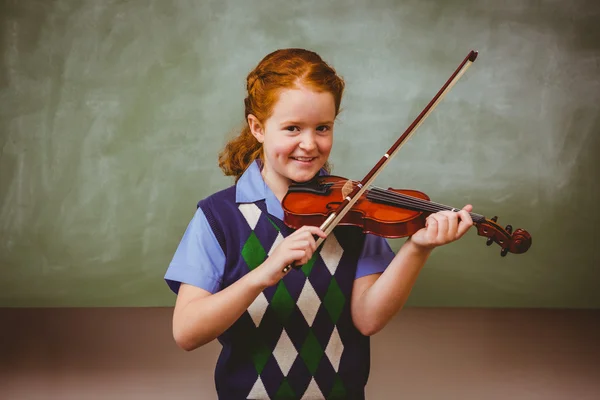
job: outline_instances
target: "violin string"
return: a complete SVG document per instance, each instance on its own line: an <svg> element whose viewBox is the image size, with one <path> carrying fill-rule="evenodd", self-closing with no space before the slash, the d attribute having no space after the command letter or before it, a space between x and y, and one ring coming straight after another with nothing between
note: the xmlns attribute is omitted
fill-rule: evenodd
<svg viewBox="0 0 600 400"><path fill-rule="evenodd" d="M459 211L458 209L421 199L399 193L378 189L373 189L371 194L367 196L374 199L383 200L403 206L411 206L420 211L430 211L435 212L445 210ZM483 216L474 213L470 213L471 217L478 219L483 218Z"/></svg>
<svg viewBox="0 0 600 400"><path fill-rule="evenodd" d="M378 189L372 189L367 196L368 199L378 200L390 203L394 205L412 207L419 211L426 211L435 212L449 209L449 208L437 206L434 204L428 204L425 200L416 198L409 196L404 197L403 195L396 196L395 194L383 192L378 191Z"/></svg>
<svg viewBox="0 0 600 400"><path fill-rule="evenodd" d="M375 188L370 191L368 198L390 202L402 206L412 207L420 211L426 211L435 212L444 210L451 211L460 211L456 208L455 208L406 195L390 191L383 189ZM479 222L485 219L485 217L479 214L473 213L469 213L474 221Z"/></svg>
<svg viewBox="0 0 600 400"><path fill-rule="evenodd" d="M374 186L371 186L366 198L369 198L388 202L400 206L405 206L412 207L418 211L435 212L445 210L453 210L460 211L456 208L444 205L434 202L422 199ZM486 218L482 215L474 213L469 213L474 221L481 221ZM332 188L340 188L344 186L346 182L335 183L330 186ZM356 185L361 182L356 181L352 181L353 185Z"/></svg>
<svg viewBox="0 0 600 400"><path fill-rule="evenodd" d="M434 212L444 210L451 210L456 208L454 208L411 196L390 191L381 187L371 186L370 193L378 193L380 194L379 198L389 200L399 205L410 204L421 209L424 211L432 211ZM345 183L336 183L330 186L332 188L339 188L343 187ZM375 198L378 196L372 194L368 194L366 197ZM392 197L396 197L396 199L390 197L386 198L382 197L387 195ZM405 200L405 202L399 202L393 200Z"/></svg>

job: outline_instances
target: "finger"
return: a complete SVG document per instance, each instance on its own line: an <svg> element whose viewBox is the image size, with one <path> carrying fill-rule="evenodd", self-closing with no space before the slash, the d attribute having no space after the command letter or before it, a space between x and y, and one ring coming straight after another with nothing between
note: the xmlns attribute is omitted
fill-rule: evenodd
<svg viewBox="0 0 600 400"><path fill-rule="evenodd" d="M327 237L325 233L318 227L314 226L303 226L288 236L288 238L292 237L293 238L306 237L310 236L314 240L313 234L323 238L324 239Z"/></svg>
<svg viewBox="0 0 600 400"><path fill-rule="evenodd" d="M308 240L297 240L290 244L290 249L293 250L300 250L304 251L306 249L311 247L310 245L310 241Z"/></svg>
<svg viewBox="0 0 600 400"><path fill-rule="evenodd" d="M313 235L309 232L305 232L302 239L307 242L307 247L310 248L311 251L316 251L317 245L316 247L316 242Z"/></svg>
<svg viewBox="0 0 600 400"><path fill-rule="evenodd" d="M309 241L311 252L315 252L317 249L316 241L315 241L314 237L311 236Z"/></svg>
<svg viewBox="0 0 600 400"><path fill-rule="evenodd" d="M302 265L306 264L310 260L312 256L312 252L308 252L308 251L304 253L306 254L302 260Z"/></svg>
<svg viewBox="0 0 600 400"><path fill-rule="evenodd" d="M438 229L438 223L437 219L433 216L435 214L431 214L426 220L426 229L427 227L426 236L429 238L433 238L437 237Z"/></svg>
<svg viewBox="0 0 600 400"><path fill-rule="evenodd" d="M463 236L468 230L470 228L473 226L473 222L471 217L469 213L465 210L463 209L458 213L460 217L461 220L456 234L457 234L457 238L459 238Z"/></svg>
<svg viewBox="0 0 600 400"><path fill-rule="evenodd" d="M302 264L306 264L312 257L314 253L312 249L311 248L308 248L304 249L304 256L302 260Z"/></svg>
<svg viewBox="0 0 600 400"><path fill-rule="evenodd" d="M302 265L306 263L304 260L306 256L306 251L302 249L296 249L298 250L294 250L292 254L293 256L293 261L295 261L298 265Z"/></svg>
<svg viewBox="0 0 600 400"><path fill-rule="evenodd" d="M459 217L457 212L450 212L447 214L448 226L448 231L447 233L451 235L452 239L455 236L458 228L459 222L458 217Z"/></svg>
<svg viewBox="0 0 600 400"><path fill-rule="evenodd" d="M307 256L305 251L305 255L299 260L299 265L304 265L308 262L309 258Z"/></svg>
<svg viewBox="0 0 600 400"><path fill-rule="evenodd" d="M470 214L470 212L463 208L464 209L458 212L458 216L460 217L461 222L463 222L469 225L473 225L473 220Z"/></svg>
<svg viewBox="0 0 600 400"><path fill-rule="evenodd" d="M303 257L306 257L306 259L298 260L304 263L308 262L316 250L316 244L313 238L310 235L307 240L298 241L294 243L291 248L293 249L305 251Z"/></svg>
<svg viewBox="0 0 600 400"><path fill-rule="evenodd" d="M443 213L439 212L431 215L436 220L437 224L437 233L434 238L438 241L443 241L448 231L448 219Z"/></svg>
<svg viewBox="0 0 600 400"><path fill-rule="evenodd" d="M315 226L304 226L300 229L303 229L313 234L323 238L326 238L327 236L319 227Z"/></svg>
<svg viewBox="0 0 600 400"><path fill-rule="evenodd" d="M286 264L282 271L285 274L290 271L292 266L302 265L301 261L305 254L306 253L302 250L291 250L288 254L288 258L286 258Z"/></svg>
<svg viewBox="0 0 600 400"><path fill-rule="evenodd" d="M315 236L312 232L308 231L304 231L301 236L305 239L313 239L314 241L314 236Z"/></svg>
<svg viewBox="0 0 600 400"><path fill-rule="evenodd" d="M468 204L464 206L462 210L464 210L470 213L473 209L473 206L469 204Z"/></svg>

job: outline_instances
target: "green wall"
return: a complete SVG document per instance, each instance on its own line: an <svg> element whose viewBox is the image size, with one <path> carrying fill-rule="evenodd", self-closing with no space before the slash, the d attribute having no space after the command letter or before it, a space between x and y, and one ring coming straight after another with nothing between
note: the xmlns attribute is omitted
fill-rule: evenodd
<svg viewBox="0 0 600 400"><path fill-rule="evenodd" d="M531 232L534 244L528 253L501 258L498 245L489 246L472 230L460 241L435 250L409 299L409 306L530 307L600 308L599 205L600 85L600 3L593 1L294 1L63 1L3 0L0 9L0 306L159 306L175 302L162 278L198 200L233 183L217 167L217 153L243 122L244 77L265 54L281 47L303 47L318 51L347 81L347 91L337 125L332 160L335 174L360 180L424 107L471 49L479 51L478 59L377 179L377 186L423 190L435 201L458 207L470 202L477 212ZM405 240L390 240L396 250Z"/></svg>

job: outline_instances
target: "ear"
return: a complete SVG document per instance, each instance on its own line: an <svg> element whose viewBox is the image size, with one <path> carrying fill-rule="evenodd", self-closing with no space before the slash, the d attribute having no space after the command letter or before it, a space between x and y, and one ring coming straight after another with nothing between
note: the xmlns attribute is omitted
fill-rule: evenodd
<svg viewBox="0 0 600 400"><path fill-rule="evenodd" d="M249 114L247 118L248 124L249 127L252 134L257 140L260 144L264 142L264 129L257 117L252 114Z"/></svg>

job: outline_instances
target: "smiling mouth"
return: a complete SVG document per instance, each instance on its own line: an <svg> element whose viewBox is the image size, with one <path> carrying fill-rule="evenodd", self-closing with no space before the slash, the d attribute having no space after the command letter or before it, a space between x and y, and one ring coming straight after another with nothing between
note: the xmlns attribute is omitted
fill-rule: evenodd
<svg viewBox="0 0 600 400"><path fill-rule="evenodd" d="M290 157L293 159L297 161L305 162L309 162L317 158L315 157Z"/></svg>

